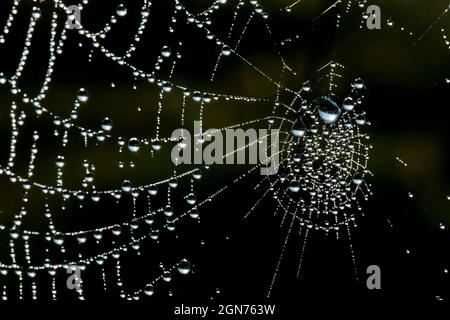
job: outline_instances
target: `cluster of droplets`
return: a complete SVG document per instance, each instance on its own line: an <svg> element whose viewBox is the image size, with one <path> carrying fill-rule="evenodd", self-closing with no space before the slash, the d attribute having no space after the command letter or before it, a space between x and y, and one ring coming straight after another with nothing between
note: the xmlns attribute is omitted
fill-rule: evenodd
<svg viewBox="0 0 450 320"><path fill-rule="evenodd" d="M335 101L334 97L326 96L310 99L304 99L289 130L289 134L285 136L283 156L278 174L275 179L269 179L271 192L279 205L279 209L298 218L300 225L312 229L328 231L333 230L337 232L342 226L355 221L354 215L345 213L354 206L361 211L357 198L359 192L366 201L370 189L364 178L371 173L367 167L370 147L368 135L362 132L367 124L364 112L361 108L364 86L361 79L356 79L353 84L351 94L340 102ZM302 91L310 92L310 88L308 84Z"/></svg>

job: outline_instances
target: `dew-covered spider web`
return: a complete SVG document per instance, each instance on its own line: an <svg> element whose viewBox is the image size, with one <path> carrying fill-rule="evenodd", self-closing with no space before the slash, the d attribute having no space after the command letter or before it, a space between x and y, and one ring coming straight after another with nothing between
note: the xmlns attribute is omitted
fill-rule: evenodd
<svg viewBox="0 0 450 320"><path fill-rule="evenodd" d="M345 28L365 28L367 1L339 1L312 9L308 24L293 27L279 22L294 12L303 12L303 1L264 4L256 1L219 0L201 4L175 0L119 2L49 0L36 2L15 0L0 4L2 31L0 35L1 135L2 152L0 166L2 193L0 220L0 292L3 300L58 299L72 295L85 300L90 287L100 286L104 295L136 300L156 294L161 287L168 286L170 295L173 284L195 271L195 260L191 259L191 244L181 244L184 236L193 232L193 221L200 222L202 214L214 212L216 198L226 198L229 191L243 184L249 191L243 204L229 203L230 210L239 210L245 218L262 214L261 203L270 200L271 210L284 232L272 280L267 279L269 296L276 283L288 241L298 242L297 276L301 273L304 253L311 232L346 239L357 279L357 257L353 250L352 232L363 215L363 202L370 198L370 111L366 115L365 99L371 88L334 53L332 43L318 65L310 66L310 71L299 73L289 48L300 45L317 30L335 32ZM171 159L172 147L186 147L170 134L177 128L192 130L194 120L200 121L203 130L214 128L221 133L230 128L279 130L279 147L280 165L275 175L260 176L260 165L233 166L217 165L175 165ZM403 27L398 32L408 33L413 49L427 33L437 30L448 49L447 31L438 25L447 13L447 9L418 37ZM79 28L67 29L68 7L75 4L82 8ZM67 279L77 268L81 269L81 281L74 291L67 287ZM397 24L390 19L386 26L397 29ZM201 135L193 137L198 141L209 140Z"/></svg>

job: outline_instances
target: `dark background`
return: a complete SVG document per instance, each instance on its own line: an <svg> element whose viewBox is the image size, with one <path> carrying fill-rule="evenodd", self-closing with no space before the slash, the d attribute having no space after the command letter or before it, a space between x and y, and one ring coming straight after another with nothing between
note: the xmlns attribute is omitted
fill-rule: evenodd
<svg viewBox="0 0 450 320"><path fill-rule="evenodd" d="M335 29L336 17L332 12L313 20L330 5L325 1L304 1L292 8L292 13L273 13L269 20L273 39L268 36L259 17L250 26L237 51L276 79L282 67L272 43L301 33L300 39L281 49L286 61L297 73L284 80L287 87L298 89L304 81L318 79L317 69L332 60L343 63L347 82L356 77L363 78L368 89L365 110L372 125L368 127L373 145L369 167L374 175L370 180L373 196L363 205L364 213L352 235L359 281L355 279L348 239L313 233L307 241L300 279L295 278L302 241L298 236L290 239L271 298L266 297L287 229L279 227L281 217L273 217L274 204L271 200L263 201L247 220L242 218L261 194L251 190L260 177L254 174L202 208L201 223L187 220L177 224L177 238L169 232L162 232L160 243L144 242L139 258L130 254L124 267L124 281L129 291L137 290L159 273L158 263L170 265L185 257L193 264L193 274L187 277L176 276L171 283L158 285L155 296L141 300L148 312L171 312L171 304L243 303L248 304L276 303L280 320L302 313L341 301L349 308L361 303L380 306L388 304L448 304L448 242L448 229L441 230L439 224L449 224L449 141L448 116L449 84L445 80L449 75L449 51L442 38L441 28L450 28L449 15L444 16L420 41L415 42L449 4L443 1L380 1L383 25L381 30L359 29L361 9L353 6L349 14L342 17L340 29ZM92 64L87 61L90 43L75 32L70 33L63 55L58 58L55 76L45 103L53 112L68 116L76 91L83 86L91 93L88 105L81 107L79 123L96 130L105 116L110 116L115 123L113 133L126 137L139 136L154 137L157 90L144 80L135 80L128 70L109 61L98 52L93 54ZM230 58L220 64L215 81L208 81L219 52L194 26L181 27L171 36L166 30L172 9L170 1L153 1L151 27L140 42L132 63L150 71L161 46L184 41L183 57L175 72L174 81L189 87L221 93L273 98L275 87L238 59ZM97 168L97 188L117 188L126 177L137 185L150 183L169 175L174 169L164 150L152 159L143 151L136 155L118 154L116 144L111 142L99 147L92 143L85 149L75 133L68 148L62 150L51 137L52 129L49 118L33 119L31 113L25 130L28 134L37 128L49 136L40 148L35 179L52 185L56 176L52 158L63 152L73 168L64 175L66 183L76 188L80 181L82 159L92 159ZM118 207L105 201L99 205L87 205L79 211L76 204L69 205L68 214L55 214L58 225L69 230L92 228L130 217L129 203ZM43 16L33 40L29 63L19 86L27 92L35 92L43 80L48 52L49 4L42 4ZM267 115L271 110L271 104L244 104L230 102L210 104L205 113L206 127L220 127ZM14 71L21 51L30 9L29 3L22 8L10 39L0 49L0 71L10 75ZM128 15L120 20L103 43L114 52L124 52L139 21L139 1L128 1ZM235 176L246 169L217 167L204 171L204 177L198 185L198 198L204 198L225 184L231 185L230 175ZM9 227L13 213L19 208L20 188L0 175L0 195L1 223ZM100 30L119 2L89 4L82 17L83 25L90 30ZM6 85L0 88L2 165L7 161L9 138L9 102L12 98ZM167 134L180 126L181 94L173 93L165 102L162 132ZM219 36L227 33L235 2L230 0L224 9L214 16L211 29ZM30 229L43 222L42 195L36 191L27 217ZM380 266L382 289L371 291L365 287L366 267L373 264ZM114 288L104 294L100 282L86 287L86 297L92 301L118 299ZM285 7L289 1L260 1L270 11ZM136 162L136 168L119 170L114 160L119 159ZM0 259L8 262L7 233L2 236ZM185 5L193 12L206 8L210 2L197 1ZM245 23L251 7L247 3L237 21L240 29ZM188 120L197 118L198 105L187 104ZM0 21L4 22L10 5L0 5ZM183 183L177 194L180 199L189 183ZM91 272L88 279L99 279L99 273ZM397 156L409 163L407 167L395 160ZM393 28L386 25L387 17L394 21ZM415 33L411 37L400 25ZM163 68L162 79L169 71ZM30 145L24 143L24 153Z"/></svg>

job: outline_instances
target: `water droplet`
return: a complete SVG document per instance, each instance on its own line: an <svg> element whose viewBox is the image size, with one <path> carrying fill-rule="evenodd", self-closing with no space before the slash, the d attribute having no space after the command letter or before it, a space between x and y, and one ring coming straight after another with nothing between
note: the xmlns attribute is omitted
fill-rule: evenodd
<svg viewBox="0 0 450 320"><path fill-rule="evenodd" d="M178 180L176 178L172 178L169 182L170 183L168 183L171 188L176 188L178 185Z"/></svg>
<svg viewBox="0 0 450 320"><path fill-rule="evenodd" d="M363 80L361 78L357 78L354 82L353 84L354 88L355 88L359 90L363 89L365 85L364 84Z"/></svg>
<svg viewBox="0 0 450 320"><path fill-rule="evenodd" d="M167 82L163 84L162 88L164 92L171 92L172 88L172 84L168 82Z"/></svg>
<svg viewBox="0 0 450 320"><path fill-rule="evenodd" d="M37 19L40 18L41 14L41 12L40 8L36 7L34 7L32 11L32 14L33 18Z"/></svg>
<svg viewBox="0 0 450 320"><path fill-rule="evenodd" d="M168 206L165 206L164 210L164 214L168 217L169 217L173 216L174 212L173 206L172 208L170 205L166 205Z"/></svg>
<svg viewBox="0 0 450 320"><path fill-rule="evenodd" d="M65 163L64 157L62 156L58 156L55 162L55 163L58 168L60 168L64 167Z"/></svg>
<svg viewBox="0 0 450 320"><path fill-rule="evenodd" d="M111 130L113 125L112 120L107 117L105 118L104 118L101 124L101 128L105 131L109 131Z"/></svg>
<svg viewBox="0 0 450 320"><path fill-rule="evenodd" d="M355 106L355 103L353 99L354 98L348 97L344 99L343 104L343 108L348 111L349 111L353 110Z"/></svg>
<svg viewBox="0 0 450 320"><path fill-rule="evenodd" d="M164 270L163 275L162 277L165 282L170 282L172 280L172 276L170 272L171 271L165 271Z"/></svg>
<svg viewBox="0 0 450 320"><path fill-rule="evenodd" d="M305 135L306 131L306 127L302 119L297 119L293 125L291 129L291 134L295 137L302 137Z"/></svg>
<svg viewBox="0 0 450 320"><path fill-rule="evenodd" d="M125 180L125 182L124 180L121 187L124 192L130 192L132 188L132 184L129 180Z"/></svg>
<svg viewBox="0 0 450 320"><path fill-rule="evenodd" d="M158 193L158 189L157 186L150 186L148 189L148 193L153 196L154 196Z"/></svg>
<svg viewBox="0 0 450 320"><path fill-rule="evenodd" d="M358 125L364 125L366 122L365 116L361 114L359 116L358 114L355 118L355 123Z"/></svg>
<svg viewBox="0 0 450 320"><path fill-rule="evenodd" d="M119 4L116 9L116 14L121 17L125 16L127 13L127 9L124 4Z"/></svg>
<svg viewBox="0 0 450 320"><path fill-rule="evenodd" d="M196 202L196 197L193 193L189 193L191 194L187 195L186 200L187 203L191 205L194 205Z"/></svg>
<svg viewBox="0 0 450 320"><path fill-rule="evenodd" d="M222 48L222 51L221 51L223 55L228 56L231 54L231 49L228 45L224 45Z"/></svg>
<svg viewBox="0 0 450 320"><path fill-rule="evenodd" d="M197 208L193 208L189 213L190 217L194 219L197 219L199 216L199 210Z"/></svg>
<svg viewBox="0 0 450 320"><path fill-rule="evenodd" d="M309 82L307 82L303 84L302 89L302 90L306 92L310 92L311 90L311 86Z"/></svg>
<svg viewBox="0 0 450 320"><path fill-rule="evenodd" d="M202 173L200 169L195 169L193 173L192 172L192 177L197 180L201 179L202 177Z"/></svg>
<svg viewBox="0 0 450 320"><path fill-rule="evenodd" d="M161 51L161 55L166 58L170 57L171 55L171 50L168 46L164 46Z"/></svg>
<svg viewBox="0 0 450 320"><path fill-rule="evenodd" d="M121 230L120 226L114 226L112 229L112 231L113 235L118 236L121 234Z"/></svg>
<svg viewBox="0 0 450 320"><path fill-rule="evenodd" d="M56 245L60 246L64 243L64 239L62 234L60 234L58 233L54 235L53 240Z"/></svg>
<svg viewBox="0 0 450 320"><path fill-rule="evenodd" d="M184 259L180 261L177 266L177 269L180 274L185 275L189 274L191 270L191 266L189 262L185 259Z"/></svg>
<svg viewBox="0 0 450 320"><path fill-rule="evenodd" d="M363 183L363 175L361 173L357 172L355 173L354 174L352 178L353 183L357 185L359 185Z"/></svg>
<svg viewBox="0 0 450 320"><path fill-rule="evenodd" d="M3 73L0 73L0 84L5 84L7 81L7 79Z"/></svg>
<svg viewBox="0 0 450 320"><path fill-rule="evenodd" d="M341 109L338 106L334 101L327 97L323 97L318 99L317 102L318 111L319 115L325 123L330 124L335 123L338 119L341 113Z"/></svg>
<svg viewBox="0 0 450 320"><path fill-rule="evenodd" d="M160 150L162 146L161 142L159 140L155 140L151 142L151 148L156 151Z"/></svg>
<svg viewBox="0 0 450 320"><path fill-rule="evenodd" d="M289 186L289 190L295 193L299 192L300 188L300 183L296 180L294 180L290 182Z"/></svg>
<svg viewBox="0 0 450 320"><path fill-rule="evenodd" d="M77 94L77 97L78 101L82 102L86 102L89 98L89 95L87 90L83 88L80 88Z"/></svg>
<svg viewBox="0 0 450 320"><path fill-rule="evenodd" d="M144 293L148 296L152 296L154 293L154 288L152 284L147 284L144 289Z"/></svg>
<svg viewBox="0 0 450 320"><path fill-rule="evenodd" d="M142 16L144 17L148 17L150 14L150 10L147 8L142 8L141 13Z"/></svg>
<svg viewBox="0 0 450 320"><path fill-rule="evenodd" d="M135 152L139 151L140 147L140 141L136 138L131 138L128 143L128 148L131 152Z"/></svg>

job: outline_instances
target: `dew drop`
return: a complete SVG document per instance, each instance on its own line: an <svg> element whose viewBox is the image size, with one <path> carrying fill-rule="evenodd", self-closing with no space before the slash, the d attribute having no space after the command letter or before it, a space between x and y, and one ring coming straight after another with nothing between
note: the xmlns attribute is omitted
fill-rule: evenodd
<svg viewBox="0 0 450 320"><path fill-rule="evenodd" d="M302 137L305 135L306 131L306 127L304 123L301 119L297 119L293 125L291 129L291 134L295 137Z"/></svg>
<svg viewBox="0 0 450 320"><path fill-rule="evenodd" d="M355 106L355 103L353 99L354 98L348 97L344 99L343 104L343 108L348 111L349 111L353 110Z"/></svg>
<svg viewBox="0 0 450 320"><path fill-rule="evenodd" d="M171 55L171 50L168 46L164 46L161 51L161 55L166 58L170 57Z"/></svg>
<svg viewBox="0 0 450 320"><path fill-rule="evenodd" d="M84 88L80 88L77 94L77 97L78 101L82 102L86 102L89 98L89 96L88 91Z"/></svg>
<svg viewBox="0 0 450 320"><path fill-rule="evenodd" d="M355 88L359 90L363 89L365 85L364 84L363 80L361 78L357 78L354 82L353 84L354 88Z"/></svg>
<svg viewBox="0 0 450 320"><path fill-rule="evenodd" d="M172 280L172 276L170 272L171 271L165 271L164 270L163 275L162 277L165 282L170 282Z"/></svg>
<svg viewBox="0 0 450 320"><path fill-rule="evenodd" d="M189 262L185 259L184 259L180 261L177 266L177 269L180 274L185 275L189 274L191 270L191 266Z"/></svg>
<svg viewBox="0 0 450 320"><path fill-rule="evenodd" d="M172 206L168 205L164 208L164 214L168 217L169 217L173 216L174 212L174 210Z"/></svg>
<svg viewBox="0 0 450 320"><path fill-rule="evenodd" d="M172 88L172 84L168 82L167 82L163 84L162 88L164 92L171 92Z"/></svg>
<svg viewBox="0 0 450 320"><path fill-rule="evenodd" d="M121 17L125 16L127 13L127 9L124 4L119 4L116 9L116 14Z"/></svg>
<svg viewBox="0 0 450 320"><path fill-rule="evenodd" d="M354 122L358 125L364 125L366 122L365 116L361 114L359 115L357 115L354 120L356 121Z"/></svg>
<svg viewBox="0 0 450 320"><path fill-rule="evenodd" d="M178 180L176 178L172 178L168 183L171 188L177 188L178 184Z"/></svg>
<svg viewBox="0 0 450 320"><path fill-rule="evenodd" d="M161 146L161 142L159 140L155 140L151 142L151 148L156 151L160 150L162 145Z"/></svg>
<svg viewBox="0 0 450 320"><path fill-rule="evenodd" d="M139 151L140 147L140 141L136 138L131 138L128 143L128 147L129 151L134 152L135 152Z"/></svg>
<svg viewBox="0 0 450 320"><path fill-rule="evenodd" d="M307 82L303 84L302 89L302 90L306 92L310 92L311 90L311 86L309 82Z"/></svg>
<svg viewBox="0 0 450 320"><path fill-rule="evenodd" d="M193 173L192 172L192 177L197 180L201 179L202 177L202 173L200 169L195 169Z"/></svg>
<svg viewBox="0 0 450 320"><path fill-rule="evenodd" d="M147 8L143 8L141 11L141 15L144 17L148 17L150 14L150 10Z"/></svg>
<svg viewBox="0 0 450 320"><path fill-rule="evenodd" d="M191 194L187 195L186 200L187 203L191 205L194 205L195 204L197 200L195 195L193 193L189 193Z"/></svg>
<svg viewBox="0 0 450 320"><path fill-rule="evenodd" d="M58 156L57 161L56 159L55 163L58 168L60 168L64 167L65 163L64 157L60 156Z"/></svg>
<svg viewBox="0 0 450 320"><path fill-rule="evenodd" d="M300 183L298 181L294 180L290 182L289 186L289 190L295 193L299 192L300 188Z"/></svg>
<svg viewBox="0 0 450 320"><path fill-rule="evenodd" d="M197 219L199 216L199 210L197 208L193 208L189 213L190 217L194 219Z"/></svg>
<svg viewBox="0 0 450 320"><path fill-rule="evenodd" d="M361 185L363 182L363 175L361 173L357 172L355 173L354 174L352 178L352 182L356 185Z"/></svg>
<svg viewBox="0 0 450 320"><path fill-rule="evenodd" d="M132 183L128 180L124 180L126 181L123 181L121 188L124 192L130 192L132 188Z"/></svg>
<svg viewBox="0 0 450 320"><path fill-rule="evenodd" d="M222 47L222 51L221 51L223 55L228 56L231 54L231 48L227 45L226 45Z"/></svg>
<svg viewBox="0 0 450 320"><path fill-rule="evenodd" d="M150 186L148 189L148 193L153 196L154 196L158 193L158 189L157 186Z"/></svg>
<svg viewBox="0 0 450 320"><path fill-rule="evenodd" d="M64 239L62 235L63 234L55 234L53 238L54 243L59 246L60 246L64 243Z"/></svg>
<svg viewBox="0 0 450 320"><path fill-rule="evenodd" d="M0 73L0 84L5 84L7 81L7 79L3 73Z"/></svg>
<svg viewBox="0 0 450 320"><path fill-rule="evenodd" d="M152 296L154 293L154 288L152 284L147 284L144 289L144 293L148 296Z"/></svg>
<svg viewBox="0 0 450 320"><path fill-rule="evenodd" d="M41 12L40 8L36 7L34 7L32 11L32 14L33 18L37 19L40 18L41 14Z"/></svg>

